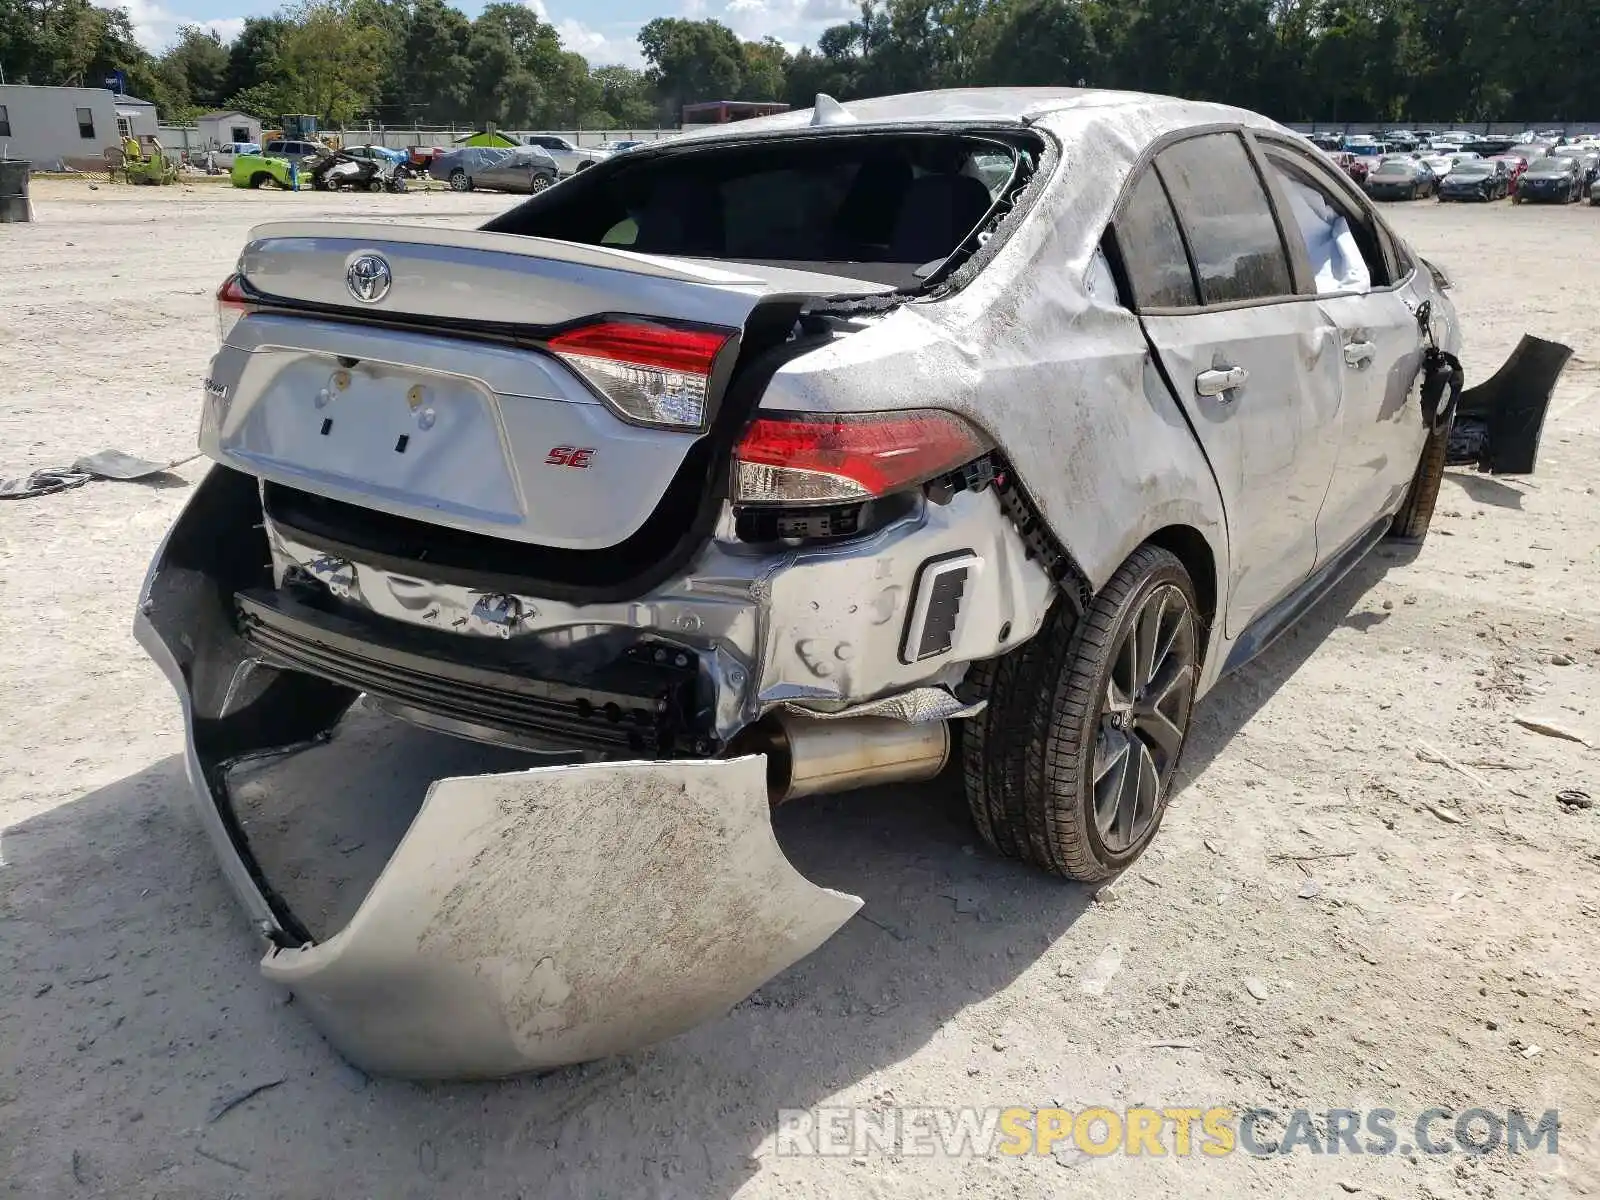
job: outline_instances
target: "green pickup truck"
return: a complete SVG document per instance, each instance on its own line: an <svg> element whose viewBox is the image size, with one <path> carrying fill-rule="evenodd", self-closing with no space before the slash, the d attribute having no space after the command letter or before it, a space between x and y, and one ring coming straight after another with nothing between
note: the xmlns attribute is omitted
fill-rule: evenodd
<svg viewBox="0 0 1600 1200"><path fill-rule="evenodd" d="M291 187L291 161L284 157L257 153L236 155L231 170L231 181L233 186L243 188L258 188L268 185L286 189Z"/></svg>

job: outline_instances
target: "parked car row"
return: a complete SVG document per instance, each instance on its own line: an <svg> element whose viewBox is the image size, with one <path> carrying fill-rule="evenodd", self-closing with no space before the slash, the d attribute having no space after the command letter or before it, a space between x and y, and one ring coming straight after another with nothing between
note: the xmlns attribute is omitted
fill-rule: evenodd
<svg viewBox="0 0 1600 1200"><path fill-rule="evenodd" d="M1470 149L1390 151L1368 156L1352 148L1324 151L1375 200L1413 200L1434 196L1441 201L1496 200L1509 197L1514 201L1569 203L1588 195L1593 204L1600 205L1600 144L1575 143L1534 149L1527 147L1486 156ZM1363 145L1354 138L1345 141Z"/></svg>

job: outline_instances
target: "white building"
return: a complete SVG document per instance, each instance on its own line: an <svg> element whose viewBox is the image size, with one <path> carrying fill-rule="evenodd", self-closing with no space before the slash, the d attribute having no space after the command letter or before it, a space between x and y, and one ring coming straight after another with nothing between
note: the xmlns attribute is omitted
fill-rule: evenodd
<svg viewBox="0 0 1600 1200"><path fill-rule="evenodd" d="M261 139L262 125L259 119L234 111L208 112L197 118L196 125L201 150L212 149L226 144L240 142L259 143Z"/></svg>
<svg viewBox="0 0 1600 1200"><path fill-rule="evenodd" d="M157 113L154 104L134 97L115 95L104 88L79 88L0 84L0 156L28 160L38 169L53 169L62 164L84 168L105 163L104 151L129 135L157 134Z"/></svg>

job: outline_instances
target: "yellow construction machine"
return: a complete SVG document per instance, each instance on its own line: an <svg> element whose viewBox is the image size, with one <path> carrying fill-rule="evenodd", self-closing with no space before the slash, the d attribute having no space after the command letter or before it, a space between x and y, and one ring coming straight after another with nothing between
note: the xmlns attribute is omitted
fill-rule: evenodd
<svg viewBox="0 0 1600 1200"><path fill-rule="evenodd" d="M121 170L127 182L131 184L162 185L174 183L177 177L177 167L166 158L160 140L152 135L130 136L121 141Z"/></svg>

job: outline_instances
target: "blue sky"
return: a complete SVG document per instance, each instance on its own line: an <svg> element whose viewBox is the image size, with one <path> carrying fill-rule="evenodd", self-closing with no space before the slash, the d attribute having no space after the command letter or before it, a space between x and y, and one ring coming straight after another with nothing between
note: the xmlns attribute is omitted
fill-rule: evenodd
<svg viewBox="0 0 1600 1200"><path fill-rule="evenodd" d="M585 55L594 66L618 62L637 67L641 65L636 38L638 27L656 16L711 17L723 21L743 37L754 41L770 34L794 48L813 43L822 30L857 15L854 0L665 0L665 9L659 0L522 0L558 29L566 46ZM192 22L216 30L225 40L237 33L245 17L271 13L280 5L269 0L123 0L95 0L107 7L127 7L140 42L156 53L171 43L179 26ZM472 17L483 7L484 0L466 0L456 5Z"/></svg>

